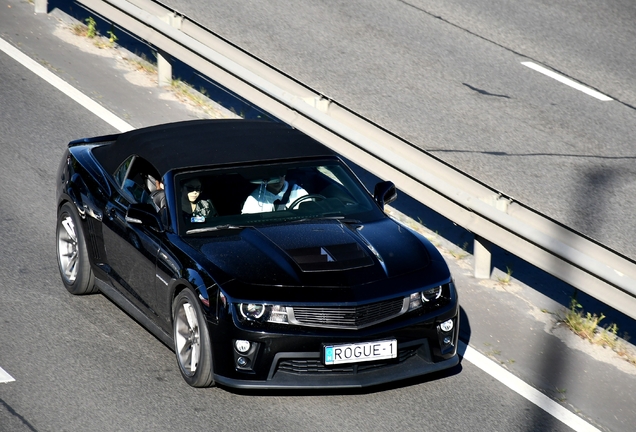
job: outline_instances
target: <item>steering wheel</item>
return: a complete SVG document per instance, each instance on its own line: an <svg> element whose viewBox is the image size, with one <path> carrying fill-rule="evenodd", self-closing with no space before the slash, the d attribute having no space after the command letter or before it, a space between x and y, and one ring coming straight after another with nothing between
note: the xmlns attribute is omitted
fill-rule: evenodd
<svg viewBox="0 0 636 432"><path fill-rule="evenodd" d="M326 198L325 196L318 194L309 194L298 198L291 203L287 208L292 209L297 206L301 203L308 200L325 200Z"/></svg>

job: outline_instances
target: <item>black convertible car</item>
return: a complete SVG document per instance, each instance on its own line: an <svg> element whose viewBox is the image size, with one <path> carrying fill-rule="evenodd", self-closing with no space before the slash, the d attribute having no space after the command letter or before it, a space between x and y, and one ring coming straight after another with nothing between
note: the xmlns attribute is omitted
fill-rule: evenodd
<svg viewBox="0 0 636 432"><path fill-rule="evenodd" d="M400 380L448 368L457 364L458 298L449 269L438 251L423 237L386 216L382 208L397 197L392 182L378 182L372 197L336 153L299 131L279 123L242 120L197 120L150 127L115 135L83 139L70 142L57 172L57 256L63 283L72 294L102 292L174 350L182 376L191 386L204 387L215 383L240 388L307 388L360 387Z"/></svg>

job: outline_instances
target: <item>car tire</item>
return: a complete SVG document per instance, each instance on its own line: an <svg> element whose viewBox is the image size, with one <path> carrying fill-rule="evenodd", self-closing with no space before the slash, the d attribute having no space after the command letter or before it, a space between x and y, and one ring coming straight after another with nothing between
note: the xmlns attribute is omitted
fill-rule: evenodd
<svg viewBox="0 0 636 432"><path fill-rule="evenodd" d="M71 294L78 295L91 294L98 291L95 285L95 279L91 267L88 256L84 234L79 221L80 220L76 209L72 204L67 202L60 209L58 213L56 233L57 245L57 254L58 266L62 280L66 288Z"/></svg>
<svg viewBox="0 0 636 432"><path fill-rule="evenodd" d="M208 387L214 385L212 349L206 320L203 314L199 300L192 290L184 289L174 298L172 310L173 316L174 346L177 362L181 373L186 382L193 387Z"/></svg>

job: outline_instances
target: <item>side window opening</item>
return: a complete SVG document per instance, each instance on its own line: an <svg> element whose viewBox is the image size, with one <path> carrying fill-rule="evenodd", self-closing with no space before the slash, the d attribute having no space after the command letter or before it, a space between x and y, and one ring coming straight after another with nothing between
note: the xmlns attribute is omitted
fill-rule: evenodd
<svg viewBox="0 0 636 432"><path fill-rule="evenodd" d="M133 162L136 157L134 154L124 161L114 173L114 177L119 187L123 187L124 182L127 177L130 170Z"/></svg>
<svg viewBox="0 0 636 432"><path fill-rule="evenodd" d="M160 178L158 171L148 162L139 156L133 155L124 161L120 166L115 173L115 179L124 194L131 202L152 204L151 194L156 190L155 181Z"/></svg>

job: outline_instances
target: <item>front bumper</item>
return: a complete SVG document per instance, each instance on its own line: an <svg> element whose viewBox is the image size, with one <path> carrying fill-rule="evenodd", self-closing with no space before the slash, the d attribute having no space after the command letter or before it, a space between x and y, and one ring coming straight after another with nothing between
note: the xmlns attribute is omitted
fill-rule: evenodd
<svg viewBox="0 0 636 432"><path fill-rule="evenodd" d="M451 368L460 362L457 353L448 359L437 362L426 361L427 344L423 344L416 354L400 362L383 365L354 365L346 371L339 371L324 373L318 372L321 362L320 353L305 352L279 353L275 356L269 376L266 380L253 380L232 378L215 374L215 381L220 384L235 388L248 389L300 389L361 388L399 381ZM296 371L281 369L280 365L296 364Z"/></svg>
<svg viewBox="0 0 636 432"><path fill-rule="evenodd" d="M450 368L458 364L457 345L459 326L459 304L455 303L432 315L421 316L408 319L402 319L361 330L350 331L278 326L275 331L242 328L230 315L210 326L214 358L215 381L220 384L236 388L248 389L361 388L393 382L428 374ZM327 366L322 361L322 344L341 344L383 340L396 339L398 344L398 355L395 359ZM233 348L236 339L250 341L256 347L251 355L249 368L239 368L236 360L242 355ZM451 318L455 322L451 334L440 335L439 324ZM444 335L453 341L445 346L442 342Z"/></svg>

